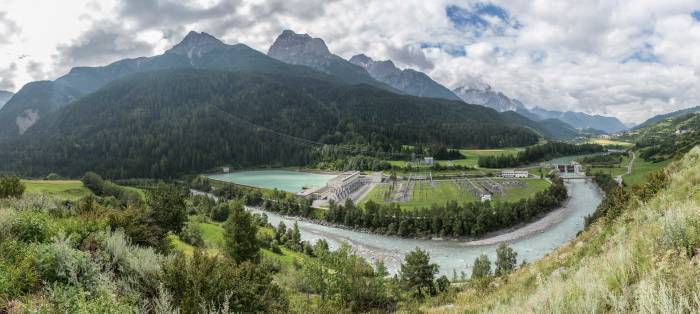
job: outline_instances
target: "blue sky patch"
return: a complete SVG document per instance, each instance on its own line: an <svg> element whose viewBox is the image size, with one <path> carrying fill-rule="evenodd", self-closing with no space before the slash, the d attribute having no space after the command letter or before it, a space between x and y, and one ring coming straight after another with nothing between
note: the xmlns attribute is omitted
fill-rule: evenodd
<svg viewBox="0 0 700 314"><path fill-rule="evenodd" d="M506 27L517 29L523 27L517 20L510 16L509 12L505 9L499 6L489 3L475 3L472 7L468 8L452 5L447 6L446 11L446 15L455 28L462 30L467 30L474 31L478 35L483 31L487 29L492 29L498 34L503 34ZM492 23L494 17L501 22L498 23Z"/></svg>
<svg viewBox="0 0 700 314"><path fill-rule="evenodd" d="M654 63L659 62L658 58L653 52L653 46L646 42L643 47L636 51L630 56L623 60L623 63L626 63L630 61L637 61L641 62Z"/></svg>
<svg viewBox="0 0 700 314"><path fill-rule="evenodd" d="M696 21L700 21L700 11L693 11L691 14L691 15Z"/></svg>
<svg viewBox="0 0 700 314"><path fill-rule="evenodd" d="M431 48L438 48L452 56L457 57L463 57L467 55L467 53L464 46L448 44L449 43L431 43L425 42L420 44L420 49Z"/></svg>

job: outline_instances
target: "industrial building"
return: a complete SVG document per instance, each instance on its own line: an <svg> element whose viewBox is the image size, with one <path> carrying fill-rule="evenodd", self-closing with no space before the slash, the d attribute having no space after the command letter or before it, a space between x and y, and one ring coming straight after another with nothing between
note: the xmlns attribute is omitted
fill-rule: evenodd
<svg viewBox="0 0 700 314"><path fill-rule="evenodd" d="M527 178L530 174L526 171L521 171L510 169L506 170L502 170L501 175L501 177L506 178Z"/></svg>

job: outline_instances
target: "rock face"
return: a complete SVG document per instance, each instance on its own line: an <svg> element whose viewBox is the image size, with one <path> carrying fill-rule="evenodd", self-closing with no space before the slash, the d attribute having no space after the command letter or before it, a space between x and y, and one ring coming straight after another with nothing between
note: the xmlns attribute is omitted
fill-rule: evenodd
<svg viewBox="0 0 700 314"><path fill-rule="evenodd" d="M11 99L14 94L15 93L13 93L6 91L0 91L0 109Z"/></svg>
<svg viewBox="0 0 700 314"><path fill-rule="evenodd" d="M291 30L284 30L277 38L268 51L268 56L290 64L303 65L311 67L328 73L332 63L340 57L331 54L324 41L319 38L313 38L307 34L298 34Z"/></svg>
<svg viewBox="0 0 700 314"><path fill-rule="evenodd" d="M402 70L396 67L391 60L381 61L376 61L363 54L359 54L352 57L349 61L354 64L364 68L373 78L409 95L424 97L441 98L451 100L460 100L460 98L448 89L433 80L424 73L410 69Z"/></svg>
<svg viewBox="0 0 700 314"><path fill-rule="evenodd" d="M78 98L81 94L75 90L51 81L39 81L26 84L22 89L7 102L0 112L0 138L24 134L26 131L45 115Z"/></svg>
<svg viewBox="0 0 700 314"><path fill-rule="evenodd" d="M218 39L204 32L198 33L191 30L182 41L166 52L179 55L184 56L191 60L196 58L200 58L207 53L218 48L225 47L225 44Z"/></svg>
<svg viewBox="0 0 700 314"><path fill-rule="evenodd" d="M467 77L465 84L453 90L456 95L465 102L471 104L475 104L489 107L501 112L508 111L514 111L532 120L541 120L543 119L535 115L528 110L525 105L516 99L511 98L500 92L495 90L489 85L477 78Z"/></svg>
<svg viewBox="0 0 700 314"><path fill-rule="evenodd" d="M366 84L396 92L396 89L375 79L362 67L354 64L330 52L323 40L319 38L313 38L307 34L298 34L291 30L284 30L277 38L268 51L268 56L289 64L306 66L331 75L337 77L343 78L344 81L353 84Z"/></svg>

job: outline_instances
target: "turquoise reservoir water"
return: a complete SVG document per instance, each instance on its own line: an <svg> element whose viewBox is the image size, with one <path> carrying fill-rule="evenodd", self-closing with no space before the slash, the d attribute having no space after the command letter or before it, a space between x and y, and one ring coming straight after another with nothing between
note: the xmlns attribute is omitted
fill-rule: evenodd
<svg viewBox="0 0 700 314"><path fill-rule="evenodd" d="M250 186L261 188L274 189L274 188L294 193L302 191L306 187L315 187L325 186L327 182L336 176L329 174L321 174L284 170L261 170L257 171L243 171L224 174L210 175L209 178L216 180Z"/></svg>

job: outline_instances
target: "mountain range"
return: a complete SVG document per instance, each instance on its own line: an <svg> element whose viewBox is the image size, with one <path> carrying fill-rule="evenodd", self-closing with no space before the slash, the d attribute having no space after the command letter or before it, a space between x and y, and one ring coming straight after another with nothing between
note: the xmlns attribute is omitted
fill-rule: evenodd
<svg viewBox="0 0 700 314"><path fill-rule="evenodd" d="M96 170L110 177L165 177L205 170L223 164L245 167L268 165L304 165L318 157L320 144L368 146L370 151L398 151L406 143L447 145L453 147L496 147L533 145L541 136L552 138L560 136L550 123L533 121L512 112L500 113L492 109L455 100L411 96L375 79L362 67L332 56L324 71L299 64L318 64L301 58L285 63L241 44L228 45L207 34L190 32L178 45L158 56L122 60L103 67L76 68L57 80L30 83L23 87L0 112L1 128L5 136L0 142L0 170L32 175L44 175L52 170L72 177L89 170Z"/></svg>
<svg viewBox="0 0 700 314"><path fill-rule="evenodd" d="M529 110L534 114L544 119L545 118L558 119L576 128L583 129L588 129L599 130L608 133L613 133L626 130L628 127L615 117L610 117L598 115L590 115L585 113L568 111L565 112L548 110L536 107Z"/></svg>
<svg viewBox="0 0 700 314"><path fill-rule="evenodd" d="M568 124L574 128L585 132L587 130L600 133L612 133L622 131L629 128L616 118L597 115L590 115L585 113L568 111L564 112L558 111L547 110L537 107L529 109L520 101L509 97L503 93L494 89L489 85L477 78L471 77L466 77L462 80L465 84L452 91L463 100L468 103L486 106L501 111L514 111L532 120L539 121L547 119L556 119Z"/></svg>
<svg viewBox="0 0 700 314"><path fill-rule="evenodd" d="M348 61L365 69L369 73L371 77L409 95L424 97L440 98L451 100L460 100L460 98L447 88L434 81L427 74L411 69L398 69L391 60L377 61L363 54L357 54Z"/></svg>
<svg viewBox="0 0 700 314"><path fill-rule="evenodd" d="M657 115L636 126L631 129L635 130L640 129L657 123L664 120L676 118L684 115L696 113L700 113L700 106L696 106L694 107L688 108L668 113L667 114Z"/></svg>

